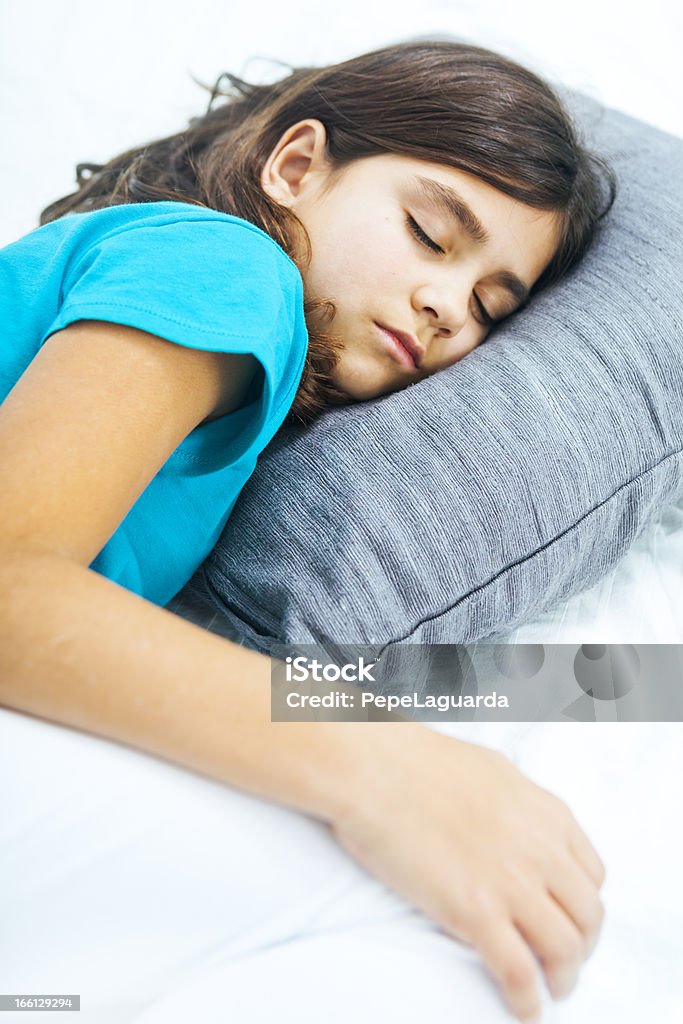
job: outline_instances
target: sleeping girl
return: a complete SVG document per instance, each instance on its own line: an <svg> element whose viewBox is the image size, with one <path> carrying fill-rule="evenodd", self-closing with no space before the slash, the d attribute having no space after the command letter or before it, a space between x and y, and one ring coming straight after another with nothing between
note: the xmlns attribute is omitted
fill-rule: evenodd
<svg viewBox="0 0 683 1024"><path fill-rule="evenodd" d="M184 621L164 609L214 547L258 457L285 421L307 426L331 406L350 405L400 390L452 365L485 342L493 329L579 262L615 196L614 174L601 159L586 151L556 93L532 72L488 50L451 41L394 45L329 67L296 69L275 84L252 86L230 74L218 80L206 113L177 134L130 150L104 165L78 165L78 191L48 206L38 228L0 251L0 304L4 323L0 352L0 699L6 706L126 744L324 821L350 855L480 956L520 1021L537 1015L540 1003L535 967L539 963L555 998L569 994L601 931L604 864L564 803L525 777L502 755L410 723L271 723L269 659ZM601 178L608 180L609 203L601 203Z"/></svg>

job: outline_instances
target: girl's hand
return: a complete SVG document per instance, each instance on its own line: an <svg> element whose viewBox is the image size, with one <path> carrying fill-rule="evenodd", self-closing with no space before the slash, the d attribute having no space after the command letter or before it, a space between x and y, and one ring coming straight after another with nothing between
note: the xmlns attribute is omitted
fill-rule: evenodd
<svg viewBox="0 0 683 1024"><path fill-rule="evenodd" d="M450 738L415 723L396 724L374 723L366 727L373 732L371 764L361 763L346 804L332 824L337 839L357 861L419 908L456 939L476 948L501 989L514 1016L531 1021L541 1008L536 957L554 999L568 995L576 983L581 963L590 955L598 939L604 913L598 892L605 878L604 865L564 802L528 779L504 756L489 749Z"/></svg>

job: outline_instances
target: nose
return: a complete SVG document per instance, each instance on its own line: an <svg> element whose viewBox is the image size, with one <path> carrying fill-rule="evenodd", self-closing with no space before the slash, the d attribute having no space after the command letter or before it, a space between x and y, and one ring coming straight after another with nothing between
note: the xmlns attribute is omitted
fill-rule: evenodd
<svg viewBox="0 0 683 1024"><path fill-rule="evenodd" d="M439 333L445 337L453 337L462 329L468 317L471 292L471 285L462 281L454 283L451 277L448 282L438 284L434 282L417 289L414 295L414 304L417 312L428 315L432 324L439 328Z"/></svg>

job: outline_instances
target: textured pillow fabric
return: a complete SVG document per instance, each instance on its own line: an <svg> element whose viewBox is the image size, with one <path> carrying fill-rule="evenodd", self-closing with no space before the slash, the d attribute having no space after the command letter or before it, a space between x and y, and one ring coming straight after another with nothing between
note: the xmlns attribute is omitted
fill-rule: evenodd
<svg viewBox="0 0 683 1024"><path fill-rule="evenodd" d="M497 638L593 583L609 570L658 511L683 493L683 141L568 90L559 90L573 114L586 145L609 159L618 176L618 197L595 243L574 272L536 297L527 308L502 323L485 344L456 365L401 392L347 408L332 410L310 428L283 428L259 459L216 548L170 607L174 612L266 654L277 643L466 643Z"/></svg>

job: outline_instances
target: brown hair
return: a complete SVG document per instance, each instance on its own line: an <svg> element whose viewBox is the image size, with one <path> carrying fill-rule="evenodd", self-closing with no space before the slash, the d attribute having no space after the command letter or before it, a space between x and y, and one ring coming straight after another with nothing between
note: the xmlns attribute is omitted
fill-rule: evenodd
<svg viewBox="0 0 683 1024"><path fill-rule="evenodd" d="M334 172L354 160L382 153L400 154L466 171L519 201L560 215L559 243L553 258L531 290L532 296L577 264L616 197L616 177L607 163L581 146L574 124L555 91L530 70L492 51L460 42L427 40L392 45L325 68L298 67L274 84L253 85L226 71L212 90L207 112L177 134L131 149L102 165L78 164L78 191L51 204L41 213L41 225L71 212L81 212L118 204L168 200L196 203L249 220L270 235L292 259L304 248L310 261L310 240L295 213L272 200L260 186L260 172L284 131L299 120L319 119L326 128L326 156ZM326 407L350 402L330 379L342 343L324 328L335 312L332 302L304 298L304 310L310 339L301 383L286 422L310 424ZM607 201L602 196L601 176L607 185ZM219 96L228 102L213 106Z"/></svg>

